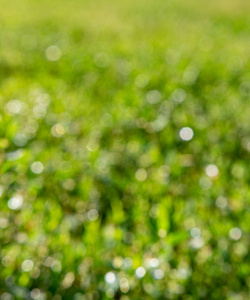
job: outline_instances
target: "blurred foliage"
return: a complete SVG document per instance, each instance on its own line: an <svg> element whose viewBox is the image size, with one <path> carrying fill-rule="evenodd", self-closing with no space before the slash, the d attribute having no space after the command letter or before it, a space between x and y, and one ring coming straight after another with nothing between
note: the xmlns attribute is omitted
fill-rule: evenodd
<svg viewBox="0 0 250 300"><path fill-rule="evenodd" d="M250 65L249 57L250 3L244 0L234 1L166 1L154 0L136 1L61 1L2 0L0 14L0 196L0 300L24 299L83 300L108 299L132 300L149 299L223 299L240 300L247 299L250 276L248 249L249 245L249 163L250 141L249 127Z"/></svg>

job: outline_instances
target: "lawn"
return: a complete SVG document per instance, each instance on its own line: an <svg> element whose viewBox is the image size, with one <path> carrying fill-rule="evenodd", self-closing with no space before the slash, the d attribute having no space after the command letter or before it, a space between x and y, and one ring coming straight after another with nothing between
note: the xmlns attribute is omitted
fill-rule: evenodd
<svg viewBox="0 0 250 300"><path fill-rule="evenodd" d="M249 128L250 70L249 50L250 46L250 2L245 0L178 1L168 0L121 1L39 0L2 0L0 12L0 300L26 299L51 300L86 300L217 299L242 300L249 299L250 272L249 261L249 224L250 174L249 170L250 132Z"/></svg>

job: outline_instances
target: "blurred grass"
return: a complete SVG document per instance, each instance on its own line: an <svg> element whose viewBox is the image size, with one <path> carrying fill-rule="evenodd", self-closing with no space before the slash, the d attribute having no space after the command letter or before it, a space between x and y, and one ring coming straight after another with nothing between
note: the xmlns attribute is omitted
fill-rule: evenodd
<svg viewBox="0 0 250 300"><path fill-rule="evenodd" d="M249 163L250 140L249 127L250 66L249 57L249 1L213 1L207 2L188 1L83 1L11 1L2 0L0 14L0 164L1 168L0 189L1 198L0 207L0 299L70 299L79 300L110 299L248 299L249 283ZM195 134L189 141L182 140L180 131L189 126ZM209 172L209 167L218 171L215 176Z"/></svg>

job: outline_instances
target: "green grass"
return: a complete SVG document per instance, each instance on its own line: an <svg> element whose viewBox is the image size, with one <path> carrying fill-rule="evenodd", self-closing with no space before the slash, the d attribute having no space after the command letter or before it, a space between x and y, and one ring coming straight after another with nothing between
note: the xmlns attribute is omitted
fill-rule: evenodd
<svg viewBox="0 0 250 300"><path fill-rule="evenodd" d="M250 149L249 114L250 81L249 40L250 21L248 1L165 1L154 0L138 1L60 1L2 0L0 12L0 291L0 300L23 299L64 299L83 300L112 299L129 300L164 299L219 299L242 300L249 298L250 271L249 266L249 153ZM193 137L186 131L180 130L186 127L193 129ZM183 132L187 134L188 141L182 140Z"/></svg>

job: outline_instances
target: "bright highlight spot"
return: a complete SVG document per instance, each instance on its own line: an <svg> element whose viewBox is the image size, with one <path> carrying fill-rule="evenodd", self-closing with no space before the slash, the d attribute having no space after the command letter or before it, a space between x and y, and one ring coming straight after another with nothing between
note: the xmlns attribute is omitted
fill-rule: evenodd
<svg viewBox="0 0 250 300"><path fill-rule="evenodd" d="M61 50L58 46L52 45L53 46L49 46L46 50L45 53L48 60L52 61L56 61L60 59L62 55L62 51Z"/></svg>
<svg viewBox="0 0 250 300"><path fill-rule="evenodd" d="M194 249L199 249L203 247L204 245L204 240L201 238L195 238L191 240L190 243L190 247Z"/></svg>
<svg viewBox="0 0 250 300"><path fill-rule="evenodd" d="M201 234L201 230L198 228L192 228L191 231L191 236L196 239L196 238L200 238Z"/></svg>
<svg viewBox="0 0 250 300"><path fill-rule="evenodd" d="M31 298L33 299L37 299L40 298L41 293L39 289L36 288L32 290L30 296L31 294Z"/></svg>
<svg viewBox="0 0 250 300"><path fill-rule="evenodd" d="M12 296L10 293L4 292L5 293L1 294L1 298L0 299L3 300L14 300L13 294Z"/></svg>
<svg viewBox="0 0 250 300"><path fill-rule="evenodd" d="M155 268L159 266L159 260L156 258L152 258L150 261L150 266L153 268Z"/></svg>
<svg viewBox="0 0 250 300"><path fill-rule="evenodd" d="M97 142L95 141L89 141L87 145L87 149L92 152L97 150L99 146Z"/></svg>
<svg viewBox="0 0 250 300"><path fill-rule="evenodd" d="M184 90L180 88L176 89L172 94L173 95L171 95L175 103L180 103L184 101L186 97L186 93L185 90Z"/></svg>
<svg viewBox="0 0 250 300"><path fill-rule="evenodd" d="M157 104L161 99L161 93L157 90L152 90L148 92L146 96L147 101L151 104Z"/></svg>
<svg viewBox="0 0 250 300"><path fill-rule="evenodd" d="M135 83L137 87L142 88L143 88L148 84L149 80L147 76L143 74L141 74L137 76L135 80Z"/></svg>
<svg viewBox="0 0 250 300"><path fill-rule="evenodd" d="M62 282L63 289L64 288L66 289L71 287L75 279L75 276L73 272L68 272L70 273L67 273Z"/></svg>
<svg viewBox="0 0 250 300"><path fill-rule="evenodd" d="M164 238L167 236L167 231L164 229L159 229L158 233L159 237Z"/></svg>
<svg viewBox="0 0 250 300"><path fill-rule="evenodd" d="M114 294L114 290L112 288L108 288L110 289L107 289L106 294L107 298L113 298L115 293Z"/></svg>
<svg viewBox="0 0 250 300"><path fill-rule="evenodd" d="M207 175L208 176L213 179L215 179L219 174L219 170L217 166L213 164L209 164L208 166L207 164L205 171Z"/></svg>
<svg viewBox="0 0 250 300"><path fill-rule="evenodd" d="M39 162L34 162L31 166L31 171L36 174L39 174L43 172L44 168L44 167L43 163L42 163L38 161Z"/></svg>
<svg viewBox="0 0 250 300"><path fill-rule="evenodd" d="M7 204L9 208L13 210L17 210L21 208L23 203L23 197L20 195L16 195L10 199L9 200Z"/></svg>
<svg viewBox="0 0 250 300"><path fill-rule="evenodd" d="M217 207L222 209L226 207L227 205L227 201L228 203L227 198L220 196L216 199L216 203L215 201Z"/></svg>
<svg viewBox="0 0 250 300"><path fill-rule="evenodd" d="M13 141L18 147L22 147L26 145L27 141L27 139L26 135L22 133L19 133L14 137Z"/></svg>
<svg viewBox="0 0 250 300"><path fill-rule="evenodd" d="M0 228L3 229L7 228L9 225L9 220L6 218L0 218Z"/></svg>
<svg viewBox="0 0 250 300"><path fill-rule="evenodd" d="M129 290L129 282L126 278L122 278L120 281L120 288L123 293L127 293Z"/></svg>
<svg viewBox="0 0 250 300"><path fill-rule="evenodd" d="M25 260L22 264L22 268L24 272L29 272L33 269L34 265L33 261L28 259L29 260Z"/></svg>
<svg viewBox="0 0 250 300"><path fill-rule="evenodd" d="M194 134L193 130L189 127L184 127L180 130L179 134L180 138L185 141L189 141L192 140L192 139L194 135Z"/></svg>
<svg viewBox="0 0 250 300"><path fill-rule="evenodd" d="M235 227L236 228L232 228L229 232L229 235L231 239L236 241L240 239L242 235L242 232L239 228Z"/></svg>
<svg viewBox="0 0 250 300"><path fill-rule="evenodd" d="M160 269L156 269L158 270L155 270L153 274L154 278L159 280L163 278L164 276L164 272Z"/></svg>
<svg viewBox="0 0 250 300"><path fill-rule="evenodd" d="M138 278L143 278L145 276L146 272L145 268L143 267L138 267L135 272L135 273Z"/></svg>
<svg viewBox="0 0 250 300"><path fill-rule="evenodd" d="M145 169L141 168L137 170L135 174L136 179L141 182L146 180L147 176L147 171Z"/></svg>
<svg viewBox="0 0 250 300"><path fill-rule="evenodd" d="M7 114L12 115L18 114L20 113L23 106L23 104L20 100L14 99L15 100L10 100L5 106L5 110Z"/></svg>
<svg viewBox="0 0 250 300"><path fill-rule="evenodd" d="M116 276L114 272L109 272L105 274L105 280L108 284L112 284L115 283L116 279Z"/></svg>
<svg viewBox="0 0 250 300"><path fill-rule="evenodd" d="M98 219L99 214L97 210L95 209L93 209L89 211L87 215L89 220L92 221L94 221Z"/></svg>
<svg viewBox="0 0 250 300"><path fill-rule="evenodd" d="M59 138L64 135L67 131L67 126L66 128L65 124L61 123L56 123L58 124L53 125L52 129L51 127L51 132L53 136Z"/></svg>

